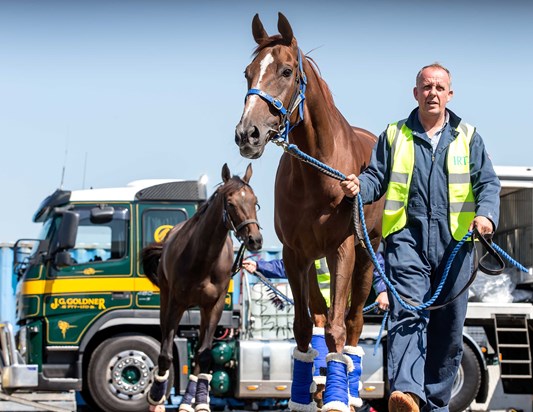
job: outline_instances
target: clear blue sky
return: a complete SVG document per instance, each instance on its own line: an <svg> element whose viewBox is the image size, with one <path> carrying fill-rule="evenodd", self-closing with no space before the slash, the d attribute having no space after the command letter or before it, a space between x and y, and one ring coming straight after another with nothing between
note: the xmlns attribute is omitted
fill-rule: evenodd
<svg viewBox="0 0 533 412"><path fill-rule="evenodd" d="M422 66L438 60L452 71L455 95L449 107L478 128L496 165L533 166L533 137L529 136L533 111L533 3L529 1L379 1L244 1L100 0L57 1L0 0L0 131L1 141L0 180L0 242L36 236L38 228L30 219L42 199L60 186L63 165L66 169L63 189L122 186L133 180L149 178L174 178L195 179L206 173L209 177L209 194L220 180L220 170L225 161L234 173L243 174L249 161L240 157L234 141L234 129L241 116L246 88L243 72L255 45L251 32L252 15L259 13L268 33L276 33L278 10L286 15L303 51L312 55L331 89L338 107L351 123L379 134L388 122L405 118L415 105L412 93L416 71ZM254 175L251 181L262 207L259 217L264 229L266 247L280 245L273 229L273 184L281 149L272 144L261 159L253 161Z"/></svg>

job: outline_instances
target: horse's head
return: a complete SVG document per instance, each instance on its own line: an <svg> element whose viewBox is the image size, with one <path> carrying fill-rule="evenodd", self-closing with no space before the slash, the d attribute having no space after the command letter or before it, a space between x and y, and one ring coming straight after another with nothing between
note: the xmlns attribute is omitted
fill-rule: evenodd
<svg viewBox="0 0 533 412"><path fill-rule="evenodd" d="M237 176L232 177L227 164L224 164L222 171L222 178L224 183L218 190L224 197L224 216L228 229L233 230L237 238L243 242L248 250L253 251L261 250L263 240L258 221L256 212L258 205L257 198L249 183L250 178L252 174L252 166L249 164L242 179Z"/></svg>
<svg viewBox="0 0 533 412"><path fill-rule="evenodd" d="M253 17L252 28L253 36L258 45L254 58L245 71L248 87L243 114L235 132L235 142L239 146L241 155L248 158L259 158L262 154L266 145L270 139L288 133L290 119L296 119L301 108L305 90L305 78L302 68L301 56L289 22L283 15L279 12L278 27L280 34L269 36L265 30L257 14Z"/></svg>

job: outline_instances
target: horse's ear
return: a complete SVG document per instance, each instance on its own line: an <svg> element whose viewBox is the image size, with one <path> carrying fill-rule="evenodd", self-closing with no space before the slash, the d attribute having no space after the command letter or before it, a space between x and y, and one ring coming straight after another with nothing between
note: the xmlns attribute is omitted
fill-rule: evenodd
<svg viewBox="0 0 533 412"><path fill-rule="evenodd" d="M225 184L231 177L231 173L227 164L228 163L225 163L222 168L222 179Z"/></svg>
<svg viewBox="0 0 533 412"><path fill-rule="evenodd" d="M250 163L247 167L244 177L241 179L247 184L248 184L252 175L253 171L252 168L252 164Z"/></svg>
<svg viewBox="0 0 533 412"><path fill-rule="evenodd" d="M264 27L260 19L258 14L255 14L252 24L252 31L254 39L255 40L257 44L262 44L265 40L269 38L269 36L264 28Z"/></svg>
<svg viewBox="0 0 533 412"><path fill-rule="evenodd" d="M286 17L280 12L278 14L278 30L282 37L285 42L290 45L293 39L293 32L291 27Z"/></svg>

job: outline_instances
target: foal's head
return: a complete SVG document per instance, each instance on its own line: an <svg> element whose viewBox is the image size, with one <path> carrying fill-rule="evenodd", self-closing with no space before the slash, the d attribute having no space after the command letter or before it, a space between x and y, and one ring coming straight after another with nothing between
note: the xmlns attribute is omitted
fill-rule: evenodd
<svg viewBox="0 0 533 412"><path fill-rule="evenodd" d="M250 178L252 174L252 166L249 164L242 179L237 176L232 177L227 164L223 164L222 173L223 185L218 188L217 193L224 197L224 216L225 222L229 230L233 230L237 238L244 243L247 249L251 251L256 251L261 249L263 240L257 219L256 210L258 206L257 199L249 183Z"/></svg>
<svg viewBox="0 0 533 412"><path fill-rule="evenodd" d="M303 74L301 67L303 56L299 56L299 50L290 25L287 19L279 12L278 27L280 34L269 37L256 13L251 27L257 45L254 59L247 67L245 71L249 91L246 98L243 114L235 132L235 142L239 146L241 155L248 158L260 158L268 141L279 133L280 129L286 126L286 119L296 119L298 115L298 107L293 104L294 100L302 90L302 78Z"/></svg>

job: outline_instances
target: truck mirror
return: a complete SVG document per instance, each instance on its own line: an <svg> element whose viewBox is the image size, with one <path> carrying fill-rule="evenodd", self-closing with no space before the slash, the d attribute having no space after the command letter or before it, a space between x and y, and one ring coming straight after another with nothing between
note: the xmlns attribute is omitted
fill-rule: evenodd
<svg viewBox="0 0 533 412"><path fill-rule="evenodd" d="M100 224L108 223L112 221L114 213L114 208L110 206L102 206L100 207L96 207L91 209L90 216L91 223Z"/></svg>
<svg viewBox="0 0 533 412"><path fill-rule="evenodd" d="M65 267L71 266L75 263L74 262L70 253L71 252L65 251L60 251L54 255L54 266L59 269Z"/></svg>
<svg viewBox="0 0 533 412"><path fill-rule="evenodd" d="M74 248L76 242L76 238L78 229L79 219L79 215L76 213L71 211L67 211L63 213L62 221L59 228L57 238L57 246L53 252L57 252L66 250Z"/></svg>

